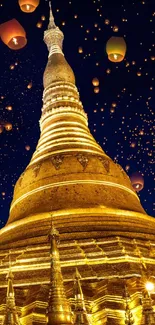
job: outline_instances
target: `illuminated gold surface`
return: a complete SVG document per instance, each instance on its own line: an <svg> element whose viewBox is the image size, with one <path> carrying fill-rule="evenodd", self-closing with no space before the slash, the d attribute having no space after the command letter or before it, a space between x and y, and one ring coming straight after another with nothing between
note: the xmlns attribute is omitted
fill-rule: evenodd
<svg viewBox="0 0 155 325"><path fill-rule="evenodd" d="M50 242L51 246L50 251L51 267L50 271L51 275L50 280L50 292L49 296L48 317L48 325L57 325L72 324L72 318L70 306L65 293L61 268L59 253L57 246L57 243L59 238L59 234L57 230L56 230L53 225L49 235L50 239Z"/></svg>
<svg viewBox="0 0 155 325"><path fill-rule="evenodd" d="M49 290L53 289L50 304L51 311L56 308L55 316L49 315L50 322L65 324L70 323L71 318L68 300L74 313L76 304L84 311L84 323L92 325L124 325L131 315L135 325L147 324L144 316L146 308L146 300L141 305L146 280L154 282L155 274L155 220L145 213L133 188L128 177L122 168L108 157L97 143L89 131L87 116L83 109L75 82L75 77L73 71L66 61L62 50L63 34L56 26L51 11L49 28L45 33L45 41L49 50L49 57L44 76L44 86L42 115L40 121L41 135L35 152L28 166L19 179L15 187L14 196L10 211L10 216L7 224L0 232L0 321L3 320L5 311L6 283L5 278L8 272L9 263L8 259L11 248L12 267L17 309L21 315L20 320L22 325L34 325L47 324L48 319L46 313L49 303ZM61 243L52 242L51 257L48 236L51 227L51 220L60 233ZM81 276L76 296L74 290L74 276L77 266ZM154 292L151 297L151 311L155 305ZM51 259L56 267L51 271ZM80 294L80 301L77 302L77 294ZM82 321L82 317L78 316L78 323ZM123 294L127 287L127 295Z"/></svg>
<svg viewBox="0 0 155 325"><path fill-rule="evenodd" d="M13 285L13 275L11 270L10 268L7 277L7 289L6 302L5 315L4 313L3 325L20 325L19 317L18 316L15 301L15 295Z"/></svg>
<svg viewBox="0 0 155 325"><path fill-rule="evenodd" d="M79 273L77 268L76 267L75 279L74 290L75 298L74 319L74 324L76 325L80 325L84 324L86 325L90 325L90 321L87 314L85 305L84 298L80 281L81 277Z"/></svg>
<svg viewBox="0 0 155 325"><path fill-rule="evenodd" d="M52 13L50 17L49 29L45 32L44 39L49 50L49 56L44 75L44 87L42 115L40 121L41 135L36 150L33 155L29 165L19 179L15 187L13 201L11 205L10 214L8 224L18 220L26 218L35 213L53 212L63 210L96 208L97 209L103 207L102 214L106 214L106 209L110 208L144 213L137 196L132 187L129 179L122 167L115 163L107 156L91 134L88 127L88 120L83 108L75 82L75 77L73 72L66 60L62 50L63 34L55 24Z"/></svg>

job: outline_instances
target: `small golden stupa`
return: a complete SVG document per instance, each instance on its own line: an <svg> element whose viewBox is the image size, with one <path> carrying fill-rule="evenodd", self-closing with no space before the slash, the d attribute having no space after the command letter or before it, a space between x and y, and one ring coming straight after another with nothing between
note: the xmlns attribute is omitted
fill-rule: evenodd
<svg viewBox="0 0 155 325"><path fill-rule="evenodd" d="M49 51L48 61L44 74L44 87L42 115L40 121L41 135L36 149L28 166L17 182L7 224L0 232L0 322L3 323L7 311L6 300L6 294L7 286L6 277L9 267L9 255L11 255L16 307L22 325L39 325L43 324L54 325L89 325L108 325L155 324L154 315L154 292L145 289L145 282L150 281L153 285L155 274L155 220L145 213L127 175L120 165L114 163L105 153L95 140L89 131L87 116L83 108L75 82L75 75L66 60L62 48L63 34L55 24L51 8L49 27L45 32L44 39Z"/></svg>

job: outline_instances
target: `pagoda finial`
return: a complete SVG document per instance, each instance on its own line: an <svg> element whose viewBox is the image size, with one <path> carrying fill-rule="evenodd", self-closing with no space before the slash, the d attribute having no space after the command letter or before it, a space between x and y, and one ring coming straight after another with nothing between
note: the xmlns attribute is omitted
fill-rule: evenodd
<svg viewBox="0 0 155 325"><path fill-rule="evenodd" d="M11 266L11 262L10 253L9 255L9 268L8 273L6 277L8 283L7 288L6 305L6 309L4 318L3 325L20 325L20 323L16 308L15 299L15 295L13 285L13 278L14 278L12 273Z"/></svg>
<svg viewBox="0 0 155 325"><path fill-rule="evenodd" d="M57 243L59 239L59 233L52 223L51 230L49 236L51 246L50 250L51 264L51 269L50 290L49 300L48 315L48 325L71 325L72 323L72 316L70 306L68 301L66 297L61 270L61 266L60 262L59 251L57 247Z"/></svg>
<svg viewBox="0 0 155 325"><path fill-rule="evenodd" d="M55 29L56 27L53 14L51 3L51 0L49 3L50 13L49 18L49 22L48 29Z"/></svg>
<svg viewBox="0 0 155 325"><path fill-rule="evenodd" d="M44 40L47 45L49 52L49 57L50 57L54 54L61 54L64 56L63 52L62 51L62 45L64 37L64 36L61 30L57 27L55 23L53 14L52 9L51 2L49 2L49 6L50 10L49 19L48 29L44 31Z"/></svg>
<svg viewBox="0 0 155 325"><path fill-rule="evenodd" d="M74 275L75 281L74 287L75 297L75 316L74 325L88 325L90 324L86 310L85 305L82 289L80 281L81 277L81 276L77 268L76 267L75 277Z"/></svg>

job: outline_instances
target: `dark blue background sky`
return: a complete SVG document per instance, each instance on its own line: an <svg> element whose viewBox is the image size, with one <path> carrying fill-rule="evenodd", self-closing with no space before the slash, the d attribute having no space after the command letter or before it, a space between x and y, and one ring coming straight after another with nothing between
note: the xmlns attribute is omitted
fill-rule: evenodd
<svg viewBox="0 0 155 325"><path fill-rule="evenodd" d="M155 91L154 93L155 57L155 8L154 1L127 0L121 1L104 0L100 1L86 0L82 1L72 0L53 0L52 4L56 22L65 34L64 49L65 54L76 75L77 85L80 91L82 101L89 118L89 126L95 137L108 155L126 169L129 176L134 172L139 171L144 175L144 188L139 194L143 206L149 214L155 215L154 190L155 168L153 144L154 134ZM12 51L0 41L0 73L1 77L0 88L0 123L11 122L14 128L10 132L4 131L0 135L0 227L6 222L9 214L9 208L12 197L14 184L27 165L36 146L39 135L39 120L41 112L43 87L42 78L47 60L47 50L43 40L43 33L47 26L49 10L47 1L41 0L39 6L33 14L22 13L16 0L0 0L0 24L12 18L17 19L26 30L28 43L24 49L17 51ZM125 60L118 64L109 61L105 52L106 43L111 36L123 36L127 44L127 52ZM95 95L92 83L94 76L100 80L100 93ZM40 29L35 26L43 14L47 18ZM113 113L111 111L112 103L116 103L116 107ZM7 105L12 105L12 112L6 109ZM118 33L113 31L114 25L118 26ZM32 81L32 88L28 90L27 85ZM81 45L83 53L79 54L78 49ZM105 19L109 19L109 25L105 25ZM25 150L26 145L30 146L30 151ZM10 65L15 65L12 71ZM141 76L136 75L140 70ZM110 68L110 75L106 72ZM135 147L131 148L134 142Z"/></svg>

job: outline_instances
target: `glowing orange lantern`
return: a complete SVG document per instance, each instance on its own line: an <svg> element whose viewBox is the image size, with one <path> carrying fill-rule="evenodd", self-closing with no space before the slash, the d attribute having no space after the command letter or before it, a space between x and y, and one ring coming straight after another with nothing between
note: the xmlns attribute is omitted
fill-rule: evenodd
<svg viewBox="0 0 155 325"><path fill-rule="evenodd" d="M78 51L80 54L83 53L83 49L84 48L80 47L79 46Z"/></svg>
<svg viewBox="0 0 155 325"><path fill-rule="evenodd" d="M24 29L16 19L13 19L9 21L0 25L0 35L2 40L10 49L17 50L23 48L27 43L26 34Z"/></svg>
<svg viewBox="0 0 155 325"><path fill-rule="evenodd" d="M94 93L97 94L100 92L100 88L98 87L94 87Z"/></svg>
<svg viewBox="0 0 155 325"><path fill-rule="evenodd" d="M92 82L93 86L96 86L94 87L99 86L99 82L98 78L93 78Z"/></svg>
<svg viewBox="0 0 155 325"><path fill-rule="evenodd" d="M36 11L34 10L38 7L40 0L19 0L19 4L20 8L23 12L30 13L34 11Z"/></svg>
<svg viewBox="0 0 155 325"><path fill-rule="evenodd" d="M0 135L2 133L4 129L3 125L0 124Z"/></svg>
<svg viewBox="0 0 155 325"><path fill-rule="evenodd" d="M32 82L30 82L27 86L28 89L31 89L32 87Z"/></svg>
<svg viewBox="0 0 155 325"><path fill-rule="evenodd" d="M25 148L28 152L30 150L30 146L28 145L26 145Z"/></svg>
<svg viewBox="0 0 155 325"><path fill-rule="evenodd" d="M136 192L138 192L142 190L144 186L144 179L142 175L138 172L134 173L133 173L130 178L132 186Z"/></svg>
<svg viewBox="0 0 155 325"><path fill-rule="evenodd" d="M41 17L42 22L43 21L47 20L46 19L46 18L43 14Z"/></svg>
<svg viewBox="0 0 155 325"><path fill-rule="evenodd" d="M12 63L10 66L11 71L12 69L13 71L15 67Z"/></svg>
<svg viewBox="0 0 155 325"><path fill-rule="evenodd" d="M11 131L12 129L12 124L8 122L7 123L6 122L4 126L6 130L7 131Z"/></svg>
<svg viewBox="0 0 155 325"><path fill-rule="evenodd" d="M114 33L115 32L118 32L118 26L115 25L113 28Z"/></svg>
<svg viewBox="0 0 155 325"><path fill-rule="evenodd" d="M105 19L105 24L107 25L111 24L110 23L109 19Z"/></svg>
<svg viewBox="0 0 155 325"><path fill-rule="evenodd" d="M7 107L6 105L6 109L9 111L12 111L12 107L13 106L9 105Z"/></svg>
<svg viewBox="0 0 155 325"><path fill-rule="evenodd" d="M42 21L38 21L37 25L36 23L37 28L42 28Z"/></svg>
<svg viewBox="0 0 155 325"><path fill-rule="evenodd" d="M124 59L126 52L126 45L125 41L123 37L111 37L107 43L106 47L106 51L108 55L108 59L113 62L120 62Z"/></svg>

